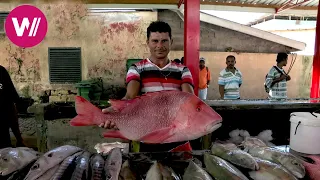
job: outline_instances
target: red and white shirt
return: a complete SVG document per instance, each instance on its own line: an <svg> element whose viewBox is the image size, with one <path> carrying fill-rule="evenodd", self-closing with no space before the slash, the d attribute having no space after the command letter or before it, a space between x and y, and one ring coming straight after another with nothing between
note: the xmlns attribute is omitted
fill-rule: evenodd
<svg viewBox="0 0 320 180"><path fill-rule="evenodd" d="M193 81L191 73L187 67L181 64L178 64L174 62L169 62L164 68L160 68L148 59L144 59L139 62L132 65L127 72L126 83L128 83L132 80L140 81L141 85L141 93L160 91L167 90L181 90L181 86L183 83L187 83L193 86Z"/></svg>

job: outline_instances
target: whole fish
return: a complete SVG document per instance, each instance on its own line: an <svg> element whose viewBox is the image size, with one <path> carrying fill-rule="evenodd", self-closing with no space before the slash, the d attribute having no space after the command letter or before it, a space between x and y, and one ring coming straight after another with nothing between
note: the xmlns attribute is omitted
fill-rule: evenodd
<svg viewBox="0 0 320 180"><path fill-rule="evenodd" d="M290 171L290 172L298 178L302 178L306 175L305 169L301 161L301 160L289 153L284 152L278 149L269 147L260 147L256 146L248 149L248 153L255 157L270 161L275 163L280 164Z"/></svg>
<svg viewBox="0 0 320 180"><path fill-rule="evenodd" d="M49 170L59 164L65 159L69 156L81 151L82 150L78 147L67 145L63 146L61 146L51 150L46 153L37 160L31 168L25 179L26 180L34 180L40 177L44 174Z"/></svg>
<svg viewBox="0 0 320 180"><path fill-rule="evenodd" d="M257 138L250 137L246 137L244 141L241 144L241 146L245 148L244 152L245 151L248 151L249 148L255 147L259 146L257 147L267 147L267 145L261 140Z"/></svg>
<svg viewBox="0 0 320 180"><path fill-rule="evenodd" d="M17 148L5 148L0 150L0 177L2 176L6 176L25 167L26 166L30 163L38 159L41 154L29 148L21 147Z"/></svg>
<svg viewBox="0 0 320 180"><path fill-rule="evenodd" d="M59 168L51 178L51 180L69 179L70 178L72 173L69 171L73 171L73 170L75 167L75 162L76 158L82 154L83 152L81 151L77 153L68 157L62 162Z"/></svg>
<svg viewBox="0 0 320 180"><path fill-rule="evenodd" d="M102 113L100 109L96 107L82 97L77 96L75 100L76 106L77 116L70 121L71 126L83 126L98 125L105 122L107 120L114 122L119 130L106 132L103 136L113 138L120 138L129 140L140 141L147 143L166 143L193 140L215 131L217 129L221 126L222 119L220 115L215 112L211 107L206 104L193 94L180 91L163 91L159 92L152 92L130 100L111 100L111 106L116 112L105 114Z"/></svg>
<svg viewBox="0 0 320 180"><path fill-rule="evenodd" d="M90 152L86 151L84 151L81 155L77 157L76 163L76 167L72 175L71 180L80 180L85 179L87 180L89 175L89 162L91 154Z"/></svg>
<svg viewBox="0 0 320 180"><path fill-rule="evenodd" d="M258 164L257 163L251 155L239 149L235 144L229 143L224 144L218 143L213 143L211 150L211 153L216 156L218 156L225 160L229 161L229 162L239 166L253 170L258 170L259 168Z"/></svg>
<svg viewBox="0 0 320 180"><path fill-rule="evenodd" d="M183 176L183 180L213 180L209 174L203 169L195 163L192 161L191 160Z"/></svg>
<svg viewBox="0 0 320 180"><path fill-rule="evenodd" d="M101 179L105 180L104 175L103 173L104 169L105 162L103 158L100 154L97 154L93 155L90 161L91 171L91 180L103 180Z"/></svg>
<svg viewBox="0 0 320 180"><path fill-rule="evenodd" d="M136 176L134 174L131 170L129 165L129 161L127 159L122 165L122 167L119 175L119 179L122 180L136 180Z"/></svg>
<svg viewBox="0 0 320 180"><path fill-rule="evenodd" d="M216 156L205 153L204 156L204 163L206 167L207 172L209 172L215 179L220 180L248 180L248 179L244 174L231 164L224 160Z"/></svg>
<svg viewBox="0 0 320 180"><path fill-rule="evenodd" d="M104 168L105 172L106 180L118 180L120 171L121 170L122 160L122 154L120 148L115 148L111 150L105 162L105 166Z"/></svg>
<svg viewBox="0 0 320 180"><path fill-rule="evenodd" d="M298 180L290 172L281 165L265 160L263 160L259 158L255 158L255 159L259 165L260 169L257 171L253 171L249 172L250 177L254 180Z"/></svg>
<svg viewBox="0 0 320 180"><path fill-rule="evenodd" d="M306 156L309 158L313 161L315 162L310 163L312 162L307 162L303 161L303 165L304 165L308 173L310 179L313 180L319 180L320 178L320 156L312 155Z"/></svg>

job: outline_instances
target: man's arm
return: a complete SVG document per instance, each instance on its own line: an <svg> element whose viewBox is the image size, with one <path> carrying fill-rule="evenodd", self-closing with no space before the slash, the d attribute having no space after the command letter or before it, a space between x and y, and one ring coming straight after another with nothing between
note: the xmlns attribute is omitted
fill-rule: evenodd
<svg viewBox="0 0 320 180"><path fill-rule="evenodd" d="M194 94L194 90L192 86L191 85L187 83L183 83L181 86L182 91L185 92L191 93Z"/></svg>
<svg viewBox="0 0 320 180"><path fill-rule="evenodd" d="M187 67L183 67L185 68L183 69L181 79L182 79L181 90L181 91L190 93L194 94L194 90L193 86L194 86L192 75L190 71Z"/></svg>
<svg viewBox="0 0 320 180"><path fill-rule="evenodd" d="M136 95L137 97L140 91L140 82L136 81L137 80L133 80L129 82L127 86L127 90L126 95L121 99L132 99L136 97Z"/></svg>
<svg viewBox="0 0 320 180"><path fill-rule="evenodd" d="M225 98L224 97L224 85L219 85L219 91L221 99Z"/></svg>

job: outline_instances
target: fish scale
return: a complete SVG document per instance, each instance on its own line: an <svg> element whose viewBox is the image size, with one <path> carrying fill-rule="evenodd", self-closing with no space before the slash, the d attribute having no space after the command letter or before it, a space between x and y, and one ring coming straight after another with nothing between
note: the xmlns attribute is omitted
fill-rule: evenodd
<svg viewBox="0 0 320 180"><path fill-rule="evenodd" d="M91 176L91 180L101 180L106 178L103 178L103 174L105 162L103 158L100 154L95 154L91 159L91 171L92 169Z"/></svg>
<svg viewBox="0 0 320 180"><path fill-rule="evenodd" d="M87 179L88 179L89 160L90 158L91 153L90 153L87 151L86 151L77 158L77 164L75 169L72 175L71 180L82 180L82 178Z"/></svg>
<svg viewBox="0 0 320 180"><path fill-rule="evenodd" d="M137 141L142 141L146 143L166 143L191 140L196 139L204 135L211 133L221 126L222 119L220 115L196 96L190 93L179 91L162 91L160 92L154 92L129 100L111 100L111 105L115 112L111 113L103 114L100 109L96 107L82 97L78 96L76 98L76 110L78 115L69 122L73 126L85 126L98 125L105 122L107 120L114 122L119 130L106 132L104 135L106 137L127 139Z"/></svg>
<svg viewBox="0 0 320 180"><path fill-rule="evenodd" d="M59 168L55 174L51 177L51 180L59 180L63 178L65 174L73 163L75 163L76 158L84 152L81 152L83 151L79 152L73 155L66 158L61 164Z"/></svg>

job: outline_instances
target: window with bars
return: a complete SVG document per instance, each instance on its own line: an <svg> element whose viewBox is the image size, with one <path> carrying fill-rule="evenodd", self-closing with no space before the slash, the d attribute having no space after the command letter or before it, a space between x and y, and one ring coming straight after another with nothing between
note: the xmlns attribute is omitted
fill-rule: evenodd
<svg viewBox="0 0 320 180"><path fill-rule="evenodd" d="M49 63L49 75L50 83L55 84L76 83L80 81L81 81L81 48L79 47L49 47L48 51Z"/></svg>
<svg viewBox="0 0 320 180"><path fill-rule="evenodd" d="M5 32L5 27L4 26L5 20L7 17L9 13L10 12L0 12L0 34L4 34Z"/></svg>

